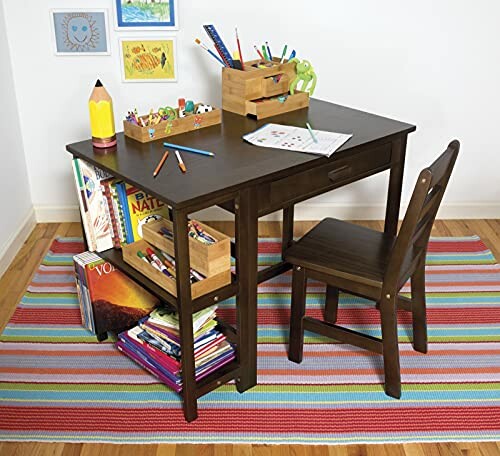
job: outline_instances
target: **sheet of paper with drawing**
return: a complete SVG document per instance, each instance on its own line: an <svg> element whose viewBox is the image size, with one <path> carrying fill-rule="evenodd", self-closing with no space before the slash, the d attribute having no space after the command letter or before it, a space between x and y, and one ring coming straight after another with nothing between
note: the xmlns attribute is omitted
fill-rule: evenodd
<svg viewBox="0 0 500 456"><path fill-rule="evenodd" d="M305 128L270 123L253 132L247 134L243 136L244 140L250 143L258 146L282 149L315 154L322 155L329 157L333 153L352 137L352 134L344 134L317 130L313 130L313 135ZM314 141L313 136L317 139L317 142Z"/></svg>

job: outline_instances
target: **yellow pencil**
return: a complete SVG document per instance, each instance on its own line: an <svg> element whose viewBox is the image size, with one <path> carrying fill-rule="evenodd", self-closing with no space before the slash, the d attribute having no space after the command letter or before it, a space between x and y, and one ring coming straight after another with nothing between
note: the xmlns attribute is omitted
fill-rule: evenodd
<svg viewBox="0 0 500 456"><path fill-rule="evenodd" d="M100 80L97 81L89 99L89 108L92 140L93 146L104 148L116 145L116 139L112 100L109 94L103 86Z"/></svg>

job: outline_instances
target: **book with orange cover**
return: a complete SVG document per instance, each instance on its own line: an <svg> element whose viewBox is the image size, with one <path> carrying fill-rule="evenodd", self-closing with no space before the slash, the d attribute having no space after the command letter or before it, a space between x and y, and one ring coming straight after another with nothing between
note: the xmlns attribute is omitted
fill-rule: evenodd
<svg viewBox="0 0 500 456"><path fill-rule="evenodd" d="M93 321L91 327L86 326L98 335L109 331L116 332L132 327L142 318L148 315L160 304L159 300L108 262L91 252L85 252L75 256L75 261L84 266L85 270L84 286L88 289L88 293Z"/></svg>

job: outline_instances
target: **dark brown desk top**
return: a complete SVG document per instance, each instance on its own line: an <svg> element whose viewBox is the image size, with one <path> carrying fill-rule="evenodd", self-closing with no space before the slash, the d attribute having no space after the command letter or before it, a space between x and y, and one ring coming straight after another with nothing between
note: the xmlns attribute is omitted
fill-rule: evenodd
<svg viewBox="0 0 500 456"><path fill-rule="evenodd" d="M153 178L152 173L164 153L163 140L143 144L118 133L117 151L104 154L95 151L90 140L67 145L67 150L75 156L94 164L158 197L173 207L179 208L213 198L249 185L272 181L289 175L298 169L305 170L348 155L356 147L414 131L416 126L319 100L311 99L310 107L259 121L224 111L222 124L165 139L169 142L215 152L216 158L197 155L185 151L182 155L188 171L184 176L179 170L175 156L171 153L157 178ZM344 133L352 133L353 137L329 158L290 151L258 147L243 141L242 136L267 123L280 123L303 127L308 120L315 129Z"/></svg>

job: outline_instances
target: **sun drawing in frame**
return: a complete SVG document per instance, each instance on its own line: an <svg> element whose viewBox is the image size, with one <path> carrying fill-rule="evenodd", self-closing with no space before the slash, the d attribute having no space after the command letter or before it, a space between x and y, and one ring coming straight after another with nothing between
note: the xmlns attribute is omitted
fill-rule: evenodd
<svg viewBox="0 0 500 456"><path fill-rule="evenodd" d="M65 14L61 24L62 26L64 43L71 52L88 52L94 50L97 46L100 39L100 33L95 21L90 14L82 12L73 12Z"/></svg>

